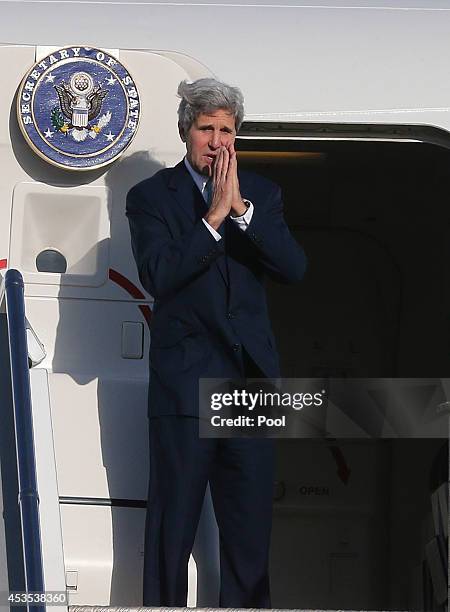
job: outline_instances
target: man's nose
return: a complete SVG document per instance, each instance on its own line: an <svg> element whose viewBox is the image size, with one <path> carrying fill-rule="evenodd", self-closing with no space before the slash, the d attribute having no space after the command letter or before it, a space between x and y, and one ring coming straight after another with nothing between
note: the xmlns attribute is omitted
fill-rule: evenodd
<svg viewBox="0 0 450 612"><path fill-rule="evenodd" d="M220 147L222 143L221 140L221 134L219 130L212 132L209 144L212 149L216 149Z"/></svg>

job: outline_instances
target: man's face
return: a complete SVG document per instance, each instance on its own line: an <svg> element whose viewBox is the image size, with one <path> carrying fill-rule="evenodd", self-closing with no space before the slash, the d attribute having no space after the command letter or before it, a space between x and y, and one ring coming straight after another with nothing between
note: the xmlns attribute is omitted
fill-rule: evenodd
<svg viewBox="0 0 450 612"><path fill-rule="evenodd" d="M201 174L207 176L211 176L214 160L220 146L228 146L234 142L236 136L235 121L234 116L224 109L219 109L209 114L200 114L196 119L187 133L183 134L180 130L180 135L182 139L186 144L187 152L186 156L192 167Z"/></svg>

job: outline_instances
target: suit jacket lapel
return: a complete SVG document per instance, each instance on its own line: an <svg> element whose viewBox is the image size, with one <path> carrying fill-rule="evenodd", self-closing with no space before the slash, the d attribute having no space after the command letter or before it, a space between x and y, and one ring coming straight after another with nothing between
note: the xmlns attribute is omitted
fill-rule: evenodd
<svg viewBox="0 0 450 612"><path fill-rule="evenodd" d="M168 185L175 199L181 207L184 212L191 220L194 224L199 219L204 216L207 210L207 206L202 195L192 179L183 161L180 161L173 169Z"/></svg>
<svg viewBox="0 0 450 612"><path fill-rule="evenodd" d="M184 161L180 161L173 169L168 185L175 199L187 216L191 219L192 223L195 223L203 217L208 209L203 197L188 171L185 165ZM226 255L217 259L215 263L218 267L224 281L228 287L228 279ZM219 232L225 241L225 233L223 229L226 224L222 224L222 231Z"/></svg>

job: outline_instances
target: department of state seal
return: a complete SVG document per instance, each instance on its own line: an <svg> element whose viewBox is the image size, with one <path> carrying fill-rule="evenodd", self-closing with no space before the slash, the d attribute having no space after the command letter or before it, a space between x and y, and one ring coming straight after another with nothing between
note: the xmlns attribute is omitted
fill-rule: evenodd
<svg viewBox="0 0 450 612"><path fill-rule="evenodd" d="M52 53L34 65L25 76L20 86L17 99L17 112L19 124L27 142L36 153L53 165L73 170L87 170L106 165L116 159L130 143L136 133L140 116L140 100L136 85L125 67L115 58L100 49L81 47L67 47Z"/></svg>

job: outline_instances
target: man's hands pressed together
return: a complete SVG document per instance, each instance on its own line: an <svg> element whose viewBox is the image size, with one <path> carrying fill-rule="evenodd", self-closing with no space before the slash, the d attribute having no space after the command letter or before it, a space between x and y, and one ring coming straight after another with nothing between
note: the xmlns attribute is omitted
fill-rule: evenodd
<svg viewBox="0 0 450 612"><path fill-rule="evenodd" d="M241 197L237 172L237 158L233 143L228 146L220 146L217 151L212 170L212 182L213 194L210 207L204 218L210 226L217 230L226 217L230 214L233 216L239 216L245 213L247 208Z"/></svg>

